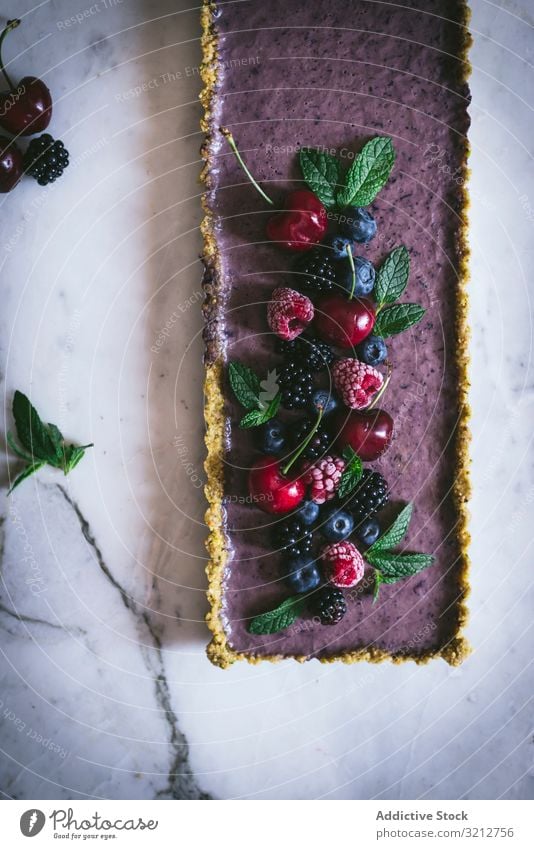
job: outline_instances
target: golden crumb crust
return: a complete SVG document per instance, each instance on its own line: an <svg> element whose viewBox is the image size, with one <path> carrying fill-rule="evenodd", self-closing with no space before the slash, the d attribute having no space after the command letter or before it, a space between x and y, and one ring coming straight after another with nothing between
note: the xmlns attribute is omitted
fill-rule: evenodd
<svg viewBox="0 0 534 849"><path fill-rule="evenodd" d="M203 58L200 73L203 84L200 99L204 109L201 127L205 137L201 152L204 162L200 178L206 190L202 200L204 216L201 226L204 243L203 261L205 266L204 287L205 295L204 308L209 346L206 358L204 389L207 457L205 463L207 478L205 493L209 505L205 515L208 532L206 545L209 556L207 568L209 612L205 618L213 636L206 652L210 662L225 669L238 659L253 663L286 659L284 655L257 655L235 651L230 647L224 628L222 614L223 583L228 554L227 542L224 529L224 464L226 419L224 410L223 377L224 361L222 348L210 326L217 327L222 307L220 264L209 197L210 183L210 155L218 73L217 33L214 24L215 2L204 0L201 15L202 34L201 43ZM469 644L463 634L468 618L467 597L469 593L469 515L468 504L471 492L470 476L469 381L469 345L468 304L469 262L468 225L469 197L467 188L469 147L468 139L463 139L462 169L459 190L459 217L461 222L457 238L459 265L456 312L456 362L458 377L458 420L456 434L457 470L454 487L454 496L458 520L457 529L460 563L458 579L457 628L454 636L441 648L419 654L396 654L372 647L342 652L336 655L318 658L323 663L341 662L348 663L363 661L377 663L387 660L397 664L409 660L422 665L435 658L441 658L454 667L460 665L470 652ZM461 0L461 18L458 22L464 36L459 54L463 70L463 82L467 83L472 69L468 57L472 39L468 28L471 15L466 0ZM309 657L291 655L292 659L303 662Z"/></svg>

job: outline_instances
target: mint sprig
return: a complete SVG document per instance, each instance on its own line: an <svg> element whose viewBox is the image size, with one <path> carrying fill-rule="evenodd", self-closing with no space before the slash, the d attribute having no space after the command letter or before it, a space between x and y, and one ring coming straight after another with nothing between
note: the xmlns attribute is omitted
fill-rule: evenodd
<svg viewBox="0 0 534 849"><path fill-rule="evenodd" d="M391 550L405 538L411 521L413 510L413 506L410 502L401 512L388 530L378 538L365 554L365 559L375 570L374 602L378 598L380 586L384 584L392 584L414 575L428 567L435 561L433 555L414 553L397 553Z"/></svg>
<svg viewBox="0 0 534 849"><path fill-rule="evenodd" d="M238 425L243 428L257 427L265 423L275 416L280 405L281 397L277 391L276 372L269 372L266 380L262 381L252 369L238 361L231 361L228 367L230 385L237 399L248 412L243 417ZM273 390L276 394L272 395Z"/></svg>
<svg viewBox="0 0 534 849"><path fill-rule="evenodd" d="M286 629L295 622L304 608L306 602L306 598L300 595L291 597L285 600L276 608L254 617L250 622L248 626L249 633L259 635L275 633Z"/></svg>
<svg viewBox="0 0 534 849"><path fill-rule="evenodd" d="M336 202L336 194L339 183L339 174L340 168L338 160L333 155L310 148L302 148L299 154L300 166L305 181L309 187L324 205L328 208L334 206Z"/></svg>
<svg viewBox="0 0 534 849"><path fill-rule="evenodd" d="M346 465L341 477L337 492L338 498L343 499L347 497L357 486L362 476L363 470L363 465L360 458L350 446L346 446L343 452L343 457L346 461Z"/></svg>
<svg viewBox="0 0 534 849"><path fill-rule="evenodd" d="M378 336L389 337L400 333L419 322L424 317L426 310L418 304L410 303L388 305L378 312L373 330L373 333Z"/></svg>
<svg viewBox="0 0 534 849"><path fill-rule="evenodd" d="M8 493L9 494L21 483L31 475L47 464L55 468L61 469L66 475L77 465L84 455L87 448L92 447L93 443L81 446L66 443L62 433L56 425L51 423L44 423L26 395L17 390L14 395L12 410L20 447L10 431L7 435L7 442L14 454L24 460L27 464L21 473L17 476Z"/></svg>
<svg viewBox="0 0 534 849"><path fill-rule="evenodd" d="M345 183L337 193L336 201L338 206L343 207L350 205L362 207L366 206L373 202L379 192L387 182L395 161L395 153L391 137L386 136L377 136L366 143L350 167L345 177Z"/></svg>
<svg viewBox="0 0 534 849"><path fill-rule="evenodd" d="M405 290L408 283L410 268L410 256L406 247L402 245L393 250L384 261L378 270L375 284L373 292L374 299L378 305L391 303L397 300Z"/></svg>

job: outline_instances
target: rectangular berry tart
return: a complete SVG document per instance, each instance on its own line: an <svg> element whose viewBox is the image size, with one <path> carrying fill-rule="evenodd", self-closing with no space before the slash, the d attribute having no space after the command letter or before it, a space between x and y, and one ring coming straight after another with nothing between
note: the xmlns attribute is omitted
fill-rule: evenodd
<svg viewBox="0 0 534 849"><path fill-rule="evenodd" d="M269 0L229 0L203 5L203 130L205 342L205 391L208 552L210 660L223 668L236 660L417 661L438 657L458 665L469 652L466 640L468 455L466 164L468 149L468 9L462 0L405 0L401 6L377 0Z"/></svg>

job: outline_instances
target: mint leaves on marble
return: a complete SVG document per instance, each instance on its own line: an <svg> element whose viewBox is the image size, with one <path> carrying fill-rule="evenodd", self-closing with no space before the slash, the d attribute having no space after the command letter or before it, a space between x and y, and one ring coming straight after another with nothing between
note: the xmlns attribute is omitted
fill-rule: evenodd
<svg viewBox="0 0 534 849"><path fill-rule="evenodd" d="M350 167L344 178L344 183L338 191L336 197L337 206L344 207L350 205L361 207L371 204L387 182L395 161L395 153L391 137L386 136L377 136L366 143Z"/></svg>
<svg viewBox="0 0 534 849"><path fill-rule="evenodd" d="M377 315L373 333L379 336L386 337L395 335L405 330L419 322L425 314L425 309L418 304L408 303L396 304L394 303L403 293L407 287L410 269L410 257L406 247L402 245L393 250L386 258L378 270L375 285L373 291L373 296L377 304Z"/></svg>
<svg viewBox="0 0 534 849"><path fill-rule="evenodd" d="M434 555L411 553L395 553L392 549L399 545L406 536L411 521L413 510L413 506L410 502L401 512L388 530L378 538L374 544L367 550L364 556L367 561L375 570L375 577L374 600L378 598L379 591L382 584L392 584L416 574L434 563Z"/></svg>
<svg viewBox="0 0 534 849"><path fill-rule="evenodd" d="M230 361L228 368L229 381L235 396L241 405L248 411L242 418L239 424L243 428L255 427L264 424L276 415L280 404L281 398L278 388L276 371L270 371L265 379L261 380L253 370L239 361Z"/></svg>
<svg viewBox="0 0 534 849"><path fill-rule="evenodd" d="M254 617L250 622L248 626L249 633L259 635L275 633L284 630L294 623L303 610L306 602L305 597L298 595L285 600L276 608Z"/></svg>
<svg viewBox="0 0 534 849"><path fill-rule="evenodd" d="M337 491L338 499L345 499L357 486L362 476L363 470L363 465L360 458L350 446L346 446L343 451L343 458L346 462L345 470L344 468Z"/></svg>
<svg viewBox="0 0 534 849"><path fill-rule="evenodd" d="M300 165L305 182L327 209L336 204L336 194L339 183L340 166L338 160L332 154L311 148L302 148L299 155Z"/></svg>
<svg viewBox="0 0 534 849"><path fill-rule="evenodd" d="M17 477L9 490L8 495L24 480L47 464L55 468L61 469L66 475L75 468L84 455L87 448L92 447L93 443L81 446L66 443L64 437L57 426L51 423L44 423L26 395L17 390L14 395L12 409L19 445L10 431L7 435L7 442L14 454L24 460L27 465Z"/></svg>

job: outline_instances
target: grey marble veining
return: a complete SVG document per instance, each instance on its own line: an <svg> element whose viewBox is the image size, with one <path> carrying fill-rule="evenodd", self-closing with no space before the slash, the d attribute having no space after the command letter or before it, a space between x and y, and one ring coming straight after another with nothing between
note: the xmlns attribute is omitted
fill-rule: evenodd
<svg viewBox="0 0 534 849"><path fill-rule="evenodd" d="M73 163L63 179L47 190L28 179L1 200L0 247L0 371L7 414L15 387L29 392L40 411L75 439L96 443L71 477L44 470L2 502L0 606L0 789L10 798L533 798L534 784L532 709L532 535L533 471L532 280L534 276L533 61L532 15L529 2L473 2L471 282L473 450L471 658L458 670L437 662L428 666L237 665L223 673L206 662L202 441L199 192L199 11L169 0L102 2L84 17L85 4L57 0L35 8L23 0L18 5L28 12L7 50L13 75L43 74L56 98L52 130L71 150ZM15 470L17 463L5 453L2 463L3 492ZM82 22L65 23L79 11Z"/></svg>

